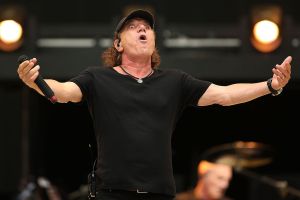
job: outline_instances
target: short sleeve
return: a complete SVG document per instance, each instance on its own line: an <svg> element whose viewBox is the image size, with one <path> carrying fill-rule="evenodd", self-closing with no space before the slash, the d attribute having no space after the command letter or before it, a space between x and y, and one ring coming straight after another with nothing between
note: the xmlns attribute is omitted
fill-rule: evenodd
<svg viewBox="0 0 300 200"><path fill-rule="evenodd" d="M191 105L196 106L198 103L198 101L200 98L205 92L209 86L210 86L211 82L203 80L200 80L186 73L182 72L182 95L183 101L185 105Z"/></svg>
<svg viewBox="0 0 300 200"><path fill-rule="evenodd" d="M90 95L92 93L93 81L93 76L91 72L91 68L87 68L87 69L83 71L76 76L74 77L69 80L70 82L74 82L80 89L83 95L83 100L87 100L87 99Z"/></svg>

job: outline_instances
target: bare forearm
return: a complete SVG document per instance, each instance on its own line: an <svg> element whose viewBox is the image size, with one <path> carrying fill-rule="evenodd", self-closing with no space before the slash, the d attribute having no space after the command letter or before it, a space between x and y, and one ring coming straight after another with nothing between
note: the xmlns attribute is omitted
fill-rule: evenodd
<svg viewBox="0 0 300 200"><path fill-rule="evenodd" d="M54 93L54 94L56 97L59 103L64 102L63 100L64 98L63 94L64 94L63 90L63 86L62 83L59 82L55 80L51 79L44 79L45 81L49 86ZM32 88L40 94L40 95L45 96L38 86L35 84L34 84L30 87Z"/></svg>
<svg viewBox="0 0 300 200"><path fill-rule="evenodd" d="M64 103L68 102L67 95L68 94L64 87L64 83L62 83L52 79L45 79L45 81L49 86L52 90L58 101L58 102L63 103Z"/></svg>
<svg viewBox="0 0 300 200"><path fill-rule="evenodd" d="M255 83L242 83L234 84L227 86L220 86L215 84L211 84L205 92L200 98L198 102L198 106L206 106L214 104L220 104L218 105L228 106L237 104L247 102L270 93L272 92L273 95L278 95L289 81L291 76L290 77L291 71L291 65L292 57L288 56L282 63L281 65L277 65L272 69L273 73L272 79L270 79L267 81Z"/></svg>
<svg viewBox="0 0 300 200"><path fill-rule="evenodd" d="M44 79L46 83L47 83L54 93L54 94L56 97L58 102L61 103L66 103L70 101L72 102L76 102L80 101L80 95L76 95L77 93L71 91L74 91L74 83L68 82L64 82L64 83L51 79ZM40 94L44 96L44 95L41 90L40 90L36 84L35 84L31 87L35 90Z"/></svg>
<svg viewBox="0 0 300 200"><path fill-rule="evenodd" d="M282 63L281 65L277 65L272 69L273 73L272 79L268 79L270 80L269 85L270 89L268 88L267 81L257 83L247 84L234 84L227 87L225 87L230 99L229 104L230 105L246 102L250 101L259 97L270 93L270 90L277 95L276 93L284 87L289 82L290 78L291 71L291 67L290 62L291 64L292 59L289 55Z"/></svg>
<svg viewBox="0 0 300 200"><path fill-rule="evenodd" d="M225 101L223 105L228 106L242 103L247 102L270 93L270 92L267 86L267 82L265 80L264 82L254 83L245 83L233 84L225 87L225 93L227 96L227 101Z"/></svg>

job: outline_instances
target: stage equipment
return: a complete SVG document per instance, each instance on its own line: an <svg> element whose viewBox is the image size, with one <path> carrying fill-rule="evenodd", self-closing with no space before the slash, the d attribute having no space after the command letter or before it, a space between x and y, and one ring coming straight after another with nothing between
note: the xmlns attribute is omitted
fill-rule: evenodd
<svg viewBox="0 0 300 200"><path fill-rule="evenodd" d="M268 176L258 174L249 169L260 167L270 164L272 162L274 153L274 149L270 145L256 142L252 141L237 141L235 142L221 145L213 147L204 152L202 159L214 163L219 163L226 164L232 167L235 172L246 177L268 185L275 188L284 198L288 195L292 195L300 198L300 190L290 186L287 180L277 180L272 178Z"/></svg>

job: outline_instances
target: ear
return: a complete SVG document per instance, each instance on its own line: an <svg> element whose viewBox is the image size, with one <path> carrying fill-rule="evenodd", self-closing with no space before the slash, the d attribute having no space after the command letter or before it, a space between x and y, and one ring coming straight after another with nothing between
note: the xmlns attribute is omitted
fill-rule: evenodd
<svg viewBox="0 0 300 200"><path fill-rule="evenodd" d="M198 165L198 174L202 176L211 170L215 167L215 164L211 162L204 160L202 160Z"/></svg>
<svg viewBox="0 0 300 200"><path fill-rule="evenodd" d="M123 50L123 46L122 48L121 41L119 39L115 39L117 40L114 40L114 45L115 49L119 52L122 52Z"/></svg>

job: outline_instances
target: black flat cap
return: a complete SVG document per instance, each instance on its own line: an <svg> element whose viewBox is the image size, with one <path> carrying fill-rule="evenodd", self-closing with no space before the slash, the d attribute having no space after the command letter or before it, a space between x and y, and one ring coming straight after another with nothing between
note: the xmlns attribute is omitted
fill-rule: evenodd
<svg viewBox="0 0 300 200"><path fill-rule="evenodd" d="M115 32L118 33L121 31L124 25L128 20L136 18L140 18L146 20L149 24L152 29L154 29L154 23L155 23L153 15L149 12L145 10L135 10L133 11L125 17L121 19L116 28Z"/></svg>

